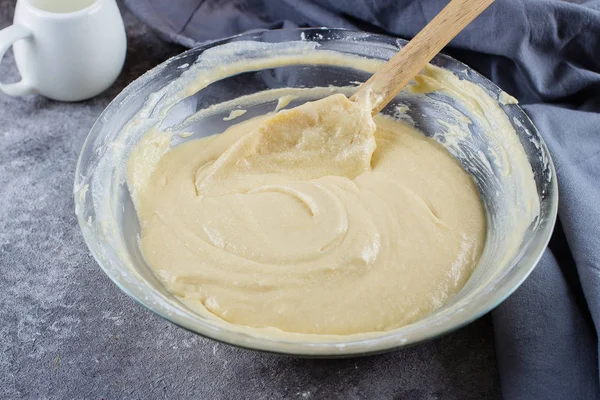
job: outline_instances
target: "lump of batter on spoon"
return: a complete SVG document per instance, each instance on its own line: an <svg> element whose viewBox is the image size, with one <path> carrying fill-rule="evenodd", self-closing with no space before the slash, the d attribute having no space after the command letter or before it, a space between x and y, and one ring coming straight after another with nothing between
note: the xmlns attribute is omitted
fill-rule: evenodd
<svg viewBox="0 0 600 400"><path fill-rule="evenodd" d="M255 129L242 137L222 154L211 166L201 167L195 177L195 183L199 195L212 196L236 192L246 192L266 184L278 184L291 181L315 179L325 175L342 176L351 179L370 168L371 157L376 146L374 134L376 128L369 109L363 105L350 101L341 93L288 110L284 110L265 120Z"/></svg>

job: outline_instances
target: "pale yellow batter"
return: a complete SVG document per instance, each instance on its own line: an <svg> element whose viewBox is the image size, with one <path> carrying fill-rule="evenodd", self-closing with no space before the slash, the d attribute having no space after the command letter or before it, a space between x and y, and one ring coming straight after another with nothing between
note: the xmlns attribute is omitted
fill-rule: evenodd
<svg viewBox="0 0 600 400"><path fill-rule="evenodd" d="M286 332L341 335L389 330L414 322L438 309L465 284L480 257L485 239L485 215L476 187L469 176L447 150L406 123L382 116L371 119L369 109L349 101L341 94L323 100L237 124L221 134L187 142L169 150L169 135L151 131L138 143L128 162L128 180L141 225L141 249L147 262L169 290L196 312L250 328L275 328Z"/></svg>

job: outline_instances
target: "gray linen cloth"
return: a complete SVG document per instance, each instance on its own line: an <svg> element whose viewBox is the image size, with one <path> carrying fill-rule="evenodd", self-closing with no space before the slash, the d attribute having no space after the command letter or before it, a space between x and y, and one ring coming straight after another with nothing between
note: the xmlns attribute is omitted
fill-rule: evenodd
<svg viewBox="0 0 600 400"><path fill-rule="evenodd" d="M537 267L521 288L493 312L493 319L502 391L505 399L600 399L598 363L598 332L600 318L600 1L516 0L498 0L454 40L447 52L476 69L517 98L537 126L549 147L556 165L560 192L559 220L550 244ZM140 18L167 39L189 47L204 41L220 38L254 29L320 26L357 29L411 38L448 3L440 0L158 0L125 0L128 7Z"/></svg>

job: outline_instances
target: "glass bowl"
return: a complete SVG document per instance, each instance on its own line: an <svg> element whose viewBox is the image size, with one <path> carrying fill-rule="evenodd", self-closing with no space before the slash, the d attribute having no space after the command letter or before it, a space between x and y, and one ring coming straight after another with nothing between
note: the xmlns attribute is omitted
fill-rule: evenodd
<svg viewBox="0 0 600 400"><path fill-rule="evenodd" d="M226 107L220 112L200 112L193 118L187 118L199 110L210 110L212 106L253 92L284 87L301 88L356 85L369 77L372 72L341 65L325 57L318 64L302 62L302 51L306 43L316 44L313 50L350 54L372 60L387 60L405 44L404 40L374 34L335 29L299 29L248 33L202 45L164 62L135 81L110 103L92 128L84 144L77 164L74 191L76 213L85 241L100 266L119 288L150 310L184 328L210 338L242 347L285 354L320 357L346 356L381 352L424 341L459 328L488 312L515 291L536 265L549 240L556 219L558 196L555 171L547 148L533 124L518 105L503 101L505 94L495 85L465 65L443 54L438 55L431 63L451 71L460 79L474 83L485 91L503 111L515 130L531 167L540 204L539 214L522 235L502 230L503 218L519 203L520 188L509 197L498 183L497 170L470 165L467 158L475 152L486 155L490 150L485 138L477 134L477 123L469 126L474 138L457 158L476 182L486 210L487 238L482 258L465 287L441 308L423 319L398 329L365 336L342 336L325 340L256 335L193 313L166 290L144 261L138 246L139 225L127 186L124 166L129 153L156 112L155 106L165 95L164 89L193 67L203 53L235 44L240 48L238 55L249 59L266 56L268 50L258 48L246 51L245 42L277 43L293 57L284 65L244 70L223 78L198 91L191 89L162 117L162 128L185 130L192 135L174 136L172 146L183 141L221 132L234 122L223 121L228 114ZM450 107L461 107L436 92L417 97L403 91L383 113L390 113L399 105L408 106L407 115L423 133L444 142L444 131L435 121L445 118L443 107L432 107L424 99L440 99ZM267 99L259 104L249 104L247 114L235 121L273 110L277 99ZM511 240L518 242L514 254L507 252L506 247ZM141 116L133 126L130 121L134 115ZM304 98L290 104L295 105L311 98ZM122 134L133 128L136 134Z"/></svg>

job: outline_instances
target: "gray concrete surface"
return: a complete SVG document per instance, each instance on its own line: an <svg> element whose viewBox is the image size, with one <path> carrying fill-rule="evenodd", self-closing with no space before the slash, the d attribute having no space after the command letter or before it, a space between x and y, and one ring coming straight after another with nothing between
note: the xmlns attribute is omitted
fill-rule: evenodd
<svg viewBox="0 0 600 400"><path fill-rule="evenodd" d="M104 274L88 252L77 225L71 193L75 167L79 151L90 127L103 109L126 85L144 72L182 49L162 42L124 9L129 43L126 65L117 83L105 93L90 101L69 104L55 102L36 96L20 99L0 96L0 399L146 399L165 398L236 399L240 398L269 399L492 399L500 397L498 377L490 317L486 317L452 334L426 344L383 355L341 360L313 360L284 357L238 349L206 339L185 331L154 315L123 294ZM16 81L18 77L11 54L7 54L0 68L2 81ZM14 1L0 0L0 28L9 25L13 15Z"/></svg>

